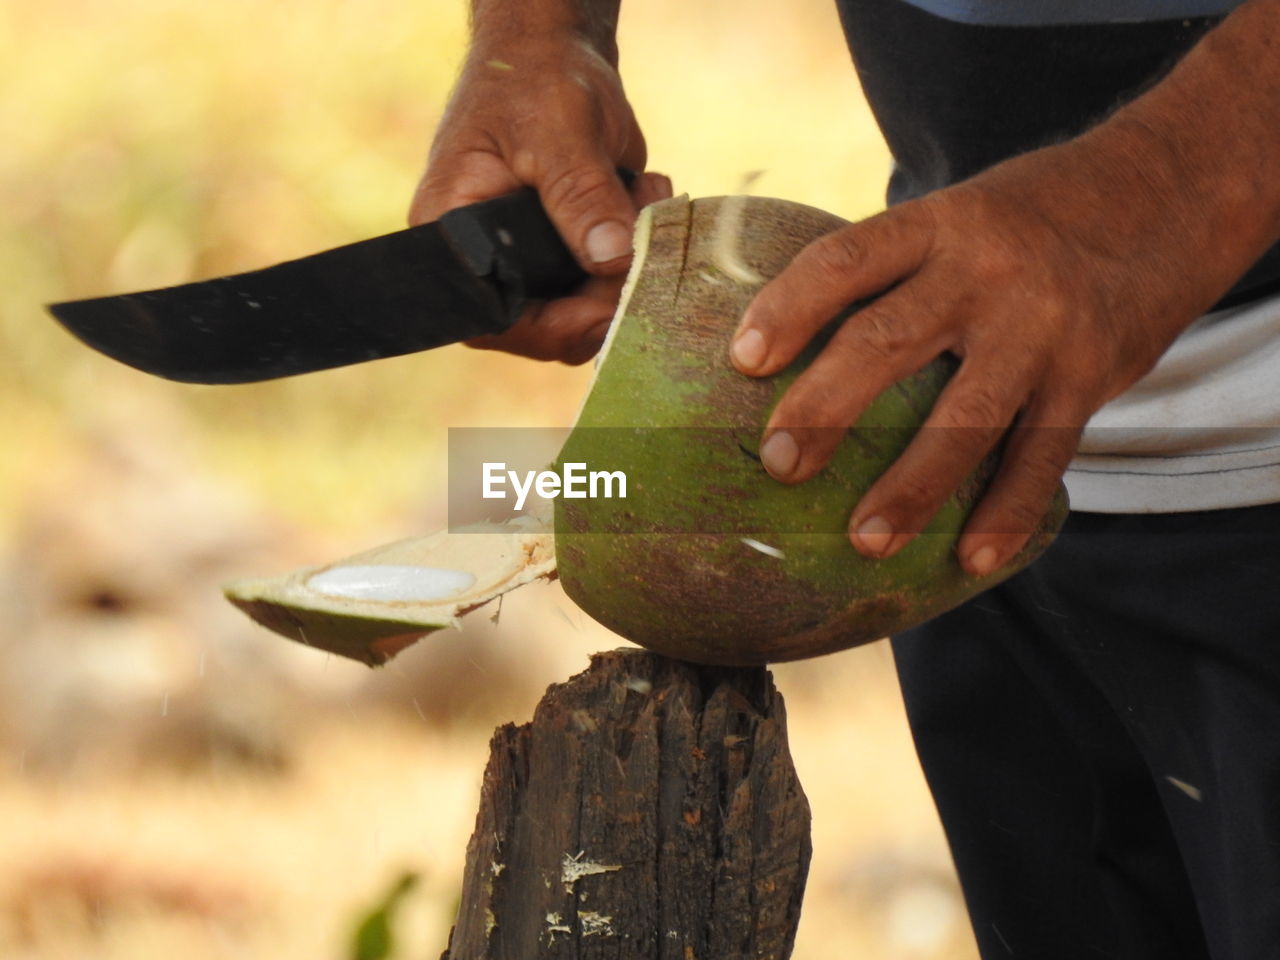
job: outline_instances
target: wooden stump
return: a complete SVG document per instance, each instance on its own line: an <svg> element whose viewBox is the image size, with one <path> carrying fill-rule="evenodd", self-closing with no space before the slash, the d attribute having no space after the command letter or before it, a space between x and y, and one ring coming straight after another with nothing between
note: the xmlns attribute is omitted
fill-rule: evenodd
<svg viewBox="0 0 1280 960"><path fill-rule="evenodd" d="M530 724L502 726L494 735L474 834L469 842L459 915L442 960L531 960L537 958L644 960L784 960L791 954L811 851L809 809L789 754L783 702L764 668L703 668L634 649L596 655L587 671L547 691Z"/></svg>

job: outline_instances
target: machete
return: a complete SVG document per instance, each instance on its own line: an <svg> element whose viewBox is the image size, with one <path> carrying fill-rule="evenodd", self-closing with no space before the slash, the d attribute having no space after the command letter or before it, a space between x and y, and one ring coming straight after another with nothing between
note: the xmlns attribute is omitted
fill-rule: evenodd
<svg viewBox="0 0 1280 960"><path fill-rule="evenodd" d="M145 372L187 383L224 384L266 380L415 352L509 329L528 301L553 298L570 292L587 277L559 236L532 187L446 212L439 220L249 272L160 289L53 304L47 309L74 335L95 350ZM635 174L620 170L621 179L629 183Z"/></svg>

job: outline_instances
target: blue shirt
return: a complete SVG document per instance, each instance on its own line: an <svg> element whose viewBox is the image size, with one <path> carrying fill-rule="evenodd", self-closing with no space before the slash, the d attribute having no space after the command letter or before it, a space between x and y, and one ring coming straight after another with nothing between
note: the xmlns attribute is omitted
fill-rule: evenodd
<svg viewBox="0 0 1280 960"><path fill-rule="evenodd" d="M992 26L1044 26L1074 24L1132 23L1216 16L1221 16L1240 4L1241 0L907 0L911 5L940 17L963 23Z"/></svg>

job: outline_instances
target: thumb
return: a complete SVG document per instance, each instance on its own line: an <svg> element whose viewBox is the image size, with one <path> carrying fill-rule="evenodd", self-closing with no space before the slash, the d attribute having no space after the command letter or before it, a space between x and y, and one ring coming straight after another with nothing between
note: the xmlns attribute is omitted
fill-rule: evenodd
<svg viewBox="0 0 1280 960"><path fill-rule="evenodd" d="M632 233L636 216L634 204L613 163L602 157L576 157L561 166L549 169L535 180L535 185L550 218L583 268L596 275L620 274L625 268L632 249Z"/></svg>

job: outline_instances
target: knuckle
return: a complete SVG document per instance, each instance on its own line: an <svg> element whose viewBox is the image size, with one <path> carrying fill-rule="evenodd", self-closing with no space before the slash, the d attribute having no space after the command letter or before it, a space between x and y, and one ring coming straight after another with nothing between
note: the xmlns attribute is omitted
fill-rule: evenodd
<svg viewBox="0 0 1280 960"><path fill-rule="evenodd" d="M945 497L939 491L936 479L931 476L915 470L907 470L894 479L894 499L898 509L914 514L932 514Z"/></svg>
<svg viewBox="0 0 1280 960"><path fill-rule="evenodd" d="M1011 414L1005 391L998 382L990 381L971 385L965 390L956 394L939 413L940 426L965 429L980 428L995 428L1007 426Z"/></svg>
<svg viewBox="0 0 1280 960"><path fill-rule="evenodd" d="M1037 391L1038 399L1033 408L1028 410L1026 420L1040 432L1062 438L1061 442L1068 446L1067 458L1073 454L1075 443L1085 424L1109 397L1108 392L1113 383L1111 371L1098 367L1091 368L1084 365L1066 367L1055 365L1049 367L1040 377L1041 385Z"/></svg>
<svg viewBox="0 0 1280 960"><path fill-rule="evenodd" d="M608 202L619 188L619 182L612 172L584 160L576 160L553 172L543 181L541 188L548 206L578 210L592 208Z"/></svg>
<svg viewBox="0 0 1280 960"><path fill-rule="evenodd" d="M867 262L868 250L860 231L853 227L844 227L815 239L804 252L805 265L813 274L817 282L837 287L849 283L851 277Z"/></svg>
<svg viewBox="0 0 1280 960"><path fill-rule="evenodd" d="M1015 465L1024 478L1022 485L1033 500L1044 491L1052 490L1062 476L1070 462L1075 446L1072 432L1050 426L1034 427L1033 443L1021 453Z"/></svg>
<svg viewBox="0 0 1280 960"><path fill-rule="evenodd" d="M944 211L935 211L948 226L948 245L954 256L963 257L966 270L986 284L1008 284L1023 273L1029 264L1036 264L1036 253L1012 238L1019 234L1008 225L1010 213L1007 200L986 190L973 187L957 186L948 189Z"/></svg>
<svg viewBox="0 0 1280 960"><path fill-rule="evenodd" d="M841 283L866 262L867 256L865 246L856 230L846 227L827 234L814 241L808 248L807 257L810 266L820 278L830 283Z"/></svg>
<svg viewBox="0 0 1280 960"><path fill-rule="evenodd" d="M1077 355L1071 358L1071 362L1059 364L1051 373L1063 400L1058 406L1075 407L1105 392L1112 377L1113 367L1105 352L1081 344Z"/></svg>
<svg viewBox="0 0 1280 960"><path fill-rule="evenodd" d="M855 323L849 327L856 331L856 348L876 360L888 360L907 348L911 342L907 324L899 313L878 306L874 306L859 313Z"/></svg>
<svg viewBox="0 0 1280 960"><path fill-rule="evenodd" d="M546 130L555 131L580 130L587 126L592 111L593 99L591 88L580 75L574 72L559 69L546 72L537 78L536 86L521 100L521 105L535 108L509 112L514 126L531 134Z"/></svg>
<svg viewBox="0 0 1280 960"><path fill-rule="evenodd" d="M960 183L932 195L936 205L945 209L940 219L961 224L994 224L1004 219L1007 201L988 186L984 187L971 181Z"/></svg>
<svg viewBox="0 0 1280 960"><path fill-rule="evenodd" d="M1028 260L1025 252L1017 250L1013 245L1002 240L989 237L987 241L972 247L970 254L970 268L976 277L982 281L984 286L1007 287L1012 285L1026 267Z"/></svg>

